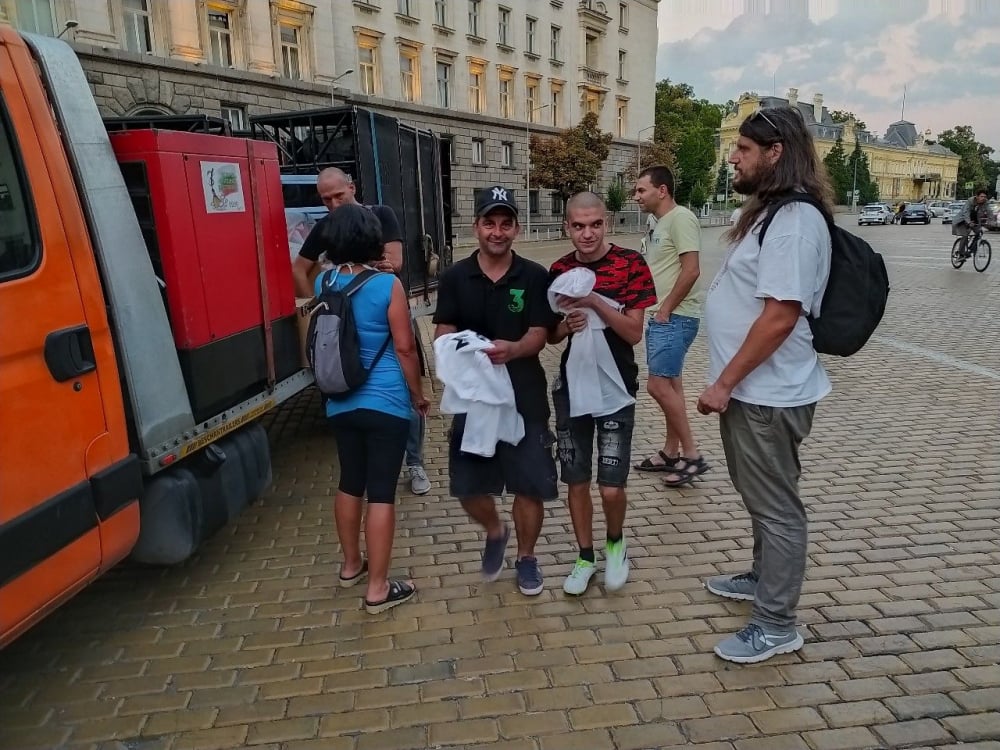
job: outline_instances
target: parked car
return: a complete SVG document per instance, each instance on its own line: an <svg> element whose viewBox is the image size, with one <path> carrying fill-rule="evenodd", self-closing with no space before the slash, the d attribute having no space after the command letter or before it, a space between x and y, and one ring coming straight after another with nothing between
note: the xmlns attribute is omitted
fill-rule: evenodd
<svg viewBox="0 0 1000 750"><path fill-rule="evenodd" d="M952 224L954 216L959 216L964 207L964 202L953 202L948 205L945 213L942 218L942 224Z"/></svg>
<svg viewBox="0 0 1000 750"><path fill-rule="evenodd" d="M986 226L989 231L1000 231L1000 203L996 200L990 200L987 204L987 215Z"/></svg>
<svg viewBox="0 0 1000 750"><path fill-rule="evenodd" d="M873 203L863 207L858 217L858 226L865 225L878 224L887 225L891 223L893 216L891 210L883 204L879 203Z"/></svg>
<svg viewBox="0 0 1000 750"><path fill-rule="evenodd" d="M906 205L900 215L898 220L900 224L916 223L931 224L931 215L927 207L921 203L912 203Z"/></svg>
<svg viewBox="0 0 1000 750"><path fill-rule="evenodd" d="M933 201L928 204L928 208L931 214L932 218L938 218L942 217L946 214L949 204L945 201Z"/></svg>

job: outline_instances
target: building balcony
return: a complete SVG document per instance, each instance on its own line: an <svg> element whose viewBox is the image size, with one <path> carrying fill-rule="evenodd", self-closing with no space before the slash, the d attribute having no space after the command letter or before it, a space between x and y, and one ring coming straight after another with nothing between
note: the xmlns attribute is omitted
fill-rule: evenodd
<svg viewBox="0 0 1000 750"><path fill-rule="evenodd" d="M579 0L578 8L578 12L581 18L588 21L599 24L605 27L611 22L612 18L609 14L607 8L607 4L601 0Z"/></svg>
<svg viewBox="0 0 1000 750"><path fill-rule="evenodd" d="M608 75L607 73L581 64L578 71L581 73L582 81L592 86L596 86L606 90Z"/></svg>

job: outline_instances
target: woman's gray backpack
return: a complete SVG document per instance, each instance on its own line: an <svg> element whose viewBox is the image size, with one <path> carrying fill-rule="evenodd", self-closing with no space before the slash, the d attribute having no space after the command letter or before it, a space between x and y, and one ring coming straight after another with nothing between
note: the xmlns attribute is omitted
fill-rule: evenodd
<svg viewBox="0 0 1000 750"><path fill-rule="evenodd" d="M307 334L307 354L317 387L325 397L333 399L345 398L367 382L370 373L384 354L391 341L390 333L368 367L364 366L361 356L361 347L352 305L352 296L375 276L379 275L378 271L367 269L358 275L342 288L336 290L332 285L340 271L327 271L324 275L315 307L312 313Z"/></svg>

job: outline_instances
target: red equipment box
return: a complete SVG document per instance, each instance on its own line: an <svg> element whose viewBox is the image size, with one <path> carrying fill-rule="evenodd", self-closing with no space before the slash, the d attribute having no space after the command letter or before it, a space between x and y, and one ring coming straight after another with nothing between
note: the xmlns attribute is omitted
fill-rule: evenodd
<svg viewBox="0 0 1000 750"><path fill-rule="evenodd" d="M164 130L130 130L109 134L133 202L156 274L163 288L166 307L196 419L202 421L260 391L268 382L290 376L299 368L294 292L276 148L270 143L215 135Z"/></svg>

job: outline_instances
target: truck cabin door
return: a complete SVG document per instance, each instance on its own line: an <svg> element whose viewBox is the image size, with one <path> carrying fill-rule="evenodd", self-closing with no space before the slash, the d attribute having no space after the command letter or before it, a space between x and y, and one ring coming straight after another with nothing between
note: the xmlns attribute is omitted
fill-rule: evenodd
<svg viewBox="0 0 1000 750"><path fill-rule="evenodd" d="M39 126L40 113L50 112L36 80L22 83L12 61L12 50L0 43L0 642L55 602L71 594L97 573L102 555L100 533L86 463L88 449L106 430L96 362L71 252L73 242L61 219L60 203L78 201L74 194L56 194L54 174L68 175L54 122ZM33 91L32 100L23 91Z"/></svg>

